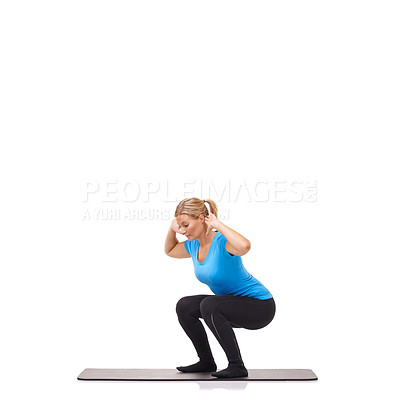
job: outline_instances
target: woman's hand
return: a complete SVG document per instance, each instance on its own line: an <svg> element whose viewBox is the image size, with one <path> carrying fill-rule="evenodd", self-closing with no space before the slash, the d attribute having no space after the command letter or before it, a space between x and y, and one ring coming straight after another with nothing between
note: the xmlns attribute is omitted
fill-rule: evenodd
<svg viewBox="0 0 400 400"><path fill-rule="evenodd" d="M173 219L171 222L171 229L177 233L181 233L179 232L180 230L180 228L176 220L177 219Z"/></svg>
<svg viewBox="0 0 400 400"><path fill-rule="evenodd" d="M220 221L218 220L214 214L210 213L209 216L205 217L205 222L207 225L207 230L206 235L207 237L213 228L217 229Z"/></svg>

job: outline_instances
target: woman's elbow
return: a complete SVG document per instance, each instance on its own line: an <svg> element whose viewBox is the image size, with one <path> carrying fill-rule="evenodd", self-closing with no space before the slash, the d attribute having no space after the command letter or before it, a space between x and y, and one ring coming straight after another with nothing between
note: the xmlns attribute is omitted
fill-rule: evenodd
<svg viewBox="0 0 400 400"><path fill-rule="evenodd" d="M244 255L250 251L251 247L251 243L248 241L243 247L240 252L241 252L241 255Z"/></svg>

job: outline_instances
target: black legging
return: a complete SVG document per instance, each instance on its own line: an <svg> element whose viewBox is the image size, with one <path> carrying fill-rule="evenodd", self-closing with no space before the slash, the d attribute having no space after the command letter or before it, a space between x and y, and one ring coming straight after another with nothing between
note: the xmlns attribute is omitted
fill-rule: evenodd
<svg viewBox="0 0 400 400"><path fill-rule="evenodd" d="M195 295L181 298L176 305L176 310L179 321L184 330L191 340L195 348L200 359L210 359L212 354L205 329L199 318L202 318L213 333L225 352L229 362L240 362L242 359L236 337L232 328L244 328L252 330L260 329L266 326L273 320L275 313L275 302L273 298L263 300L255 298L242 296L222 295Z"/></svg>

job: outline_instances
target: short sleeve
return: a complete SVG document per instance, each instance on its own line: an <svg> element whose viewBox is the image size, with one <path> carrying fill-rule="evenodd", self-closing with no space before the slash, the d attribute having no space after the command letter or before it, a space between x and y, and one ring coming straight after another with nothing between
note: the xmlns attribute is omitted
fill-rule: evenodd
<svg viewBox="0 0 400 400"><path fill-rule="evenodd" d="M190 255L192 255L191 250L191 242L188 240L187 239L184 243L185 248Z"/></svg>
<svg viewBox="0 0 400 400"><path fill-rule="evenodd" d="M220 248L224 255L226 255L228 257L234 257L234 255L227 252L226 247L227 240L225 236L221 234L219 241Z"/></svg>

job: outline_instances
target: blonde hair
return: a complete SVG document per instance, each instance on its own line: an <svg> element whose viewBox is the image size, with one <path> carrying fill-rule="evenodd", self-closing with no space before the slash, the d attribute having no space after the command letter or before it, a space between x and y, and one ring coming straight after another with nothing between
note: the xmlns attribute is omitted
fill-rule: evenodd
<svg viewBox="0 0 400 400"><path fill-rule="evenodd" d="M209 215L209 211L206 205L207 202L210 208L210 212L218 218L218 211L216 203L212 200L208 199L207 200L203 200L193 197L195 198L186 198L181 201L176 208L175 213L175 217L181 214L185 214L193 218L198 218L202 213L205 217Z"/></svg>

